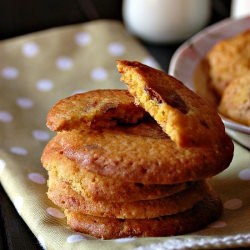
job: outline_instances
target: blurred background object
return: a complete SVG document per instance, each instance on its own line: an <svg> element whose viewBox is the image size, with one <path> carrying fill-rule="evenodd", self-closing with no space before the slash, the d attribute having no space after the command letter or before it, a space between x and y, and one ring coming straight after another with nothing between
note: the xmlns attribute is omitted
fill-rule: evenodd
<svg viewBox="0 0 250 250"><path fill-rule="evenodd" d="M231 17L234 18L239 18L250 15L250 1L248 0L232 0L231 13Z"/></svg>
<svg viewBox="0 0 250 250"><path fill-rule="evenodd" d="M169 0L124 0L122 9L123 19L128 30L133 34L147 41L155 43L170 43L183 41L203 28L209 21L211 13L211 0L174 0L176 1Z"/></svg>
<svg viewBox="0 0 250 250"><path fill-rule="evenodd" d="M94 0L34 0L21 0L23 1L15 0L0 0L0 39L4 39L32 32L49 28L71 24L80 23L97 19L121 19L121 8L122 0L100 0L102 1Z"/></svg>

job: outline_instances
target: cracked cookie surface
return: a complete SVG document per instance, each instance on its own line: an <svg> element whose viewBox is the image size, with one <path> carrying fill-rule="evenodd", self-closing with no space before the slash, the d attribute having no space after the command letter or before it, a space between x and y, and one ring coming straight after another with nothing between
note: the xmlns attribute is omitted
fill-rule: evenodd
<svg viewBox="0 0 250 250"><path fill-rule="evenodd" d="M224 126L216 110L200 97L186 87L185 87L183 83L161 71L142 64L138 62L122 61L118 61L117 66L118 70L121 74L121 79L128 87L129 92L134 96L136 103L142 106L157 122L170 137L174 141L181 147L193 146L202 147L221 143L226 136Z"/></svg>

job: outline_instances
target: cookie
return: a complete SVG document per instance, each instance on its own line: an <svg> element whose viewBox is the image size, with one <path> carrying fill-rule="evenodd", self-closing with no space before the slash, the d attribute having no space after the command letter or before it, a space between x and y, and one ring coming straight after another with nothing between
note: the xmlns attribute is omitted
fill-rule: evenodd
<svg viewBox="0 0 250 250"><path fill-rule="evenodd" d="M229 118L240 123L250 126L250 71L249 74L246 74L233 79L224 90L218 109L220 113Z"/></svg>
<svg viewBox="0 0 250 250"><path fill-rule="evenodd" d="M50 174L48 181L48 197L57 205L64 209L68 209L90 215L101 217L106 217L126 219L138 219L153 218L161 216L175 214L186 210L192 207L197 202L203 199L209 189L208 185L204 182L198 182L194 183L188 188L180 192L170 196L158 199L144 201L124 202L119 202L97 201L86 200L80 195L73 190L71 188L69 184L61 180Z"/></svg>
<svg viewBox="0 0 250 250"><path fill-rule="evenodd" d="M63 154L68 158L74 161L83 168L97 174L118 179L122 181L147 184L173 184L199 180L215 175L228 167L233 155L233 145L230 138L226 136L221 143L212 147L194 147L180 148L161 131L156 123L141 123L134 126L116 127L112 129L90 130L76 130L61 132L56 135L55 139L62 149Z"/></svg>
<svg viewBox="0 0 250 250"><path fill-rule="evenodd" d="M110 127L114 126L118 123L135 123L145 115L145 112L142 108L135 106L133 98L126 90L94 90L88 92L77 94L61 100L50 110L47 116L47 126L53 131L57 131L75 129L79 127Z"/></svg>
<svg viewBox="0 0 250 250"><path fill-rule="evenodd" d="M222 205L220 200L217 195L213 193L209 193L203 200L195 204L193 208L182 213L150 219L126 219L108 218L92 216L69 210L65 210L65 214L67 219L67 222L73 230L83 233L89 234L96 237L106 239L110 239L128 237L156 237L177 235L189 233L196 231L203 228L220 217L222 212Z"/></svg>
<svg viewBox="0 0 250 250"><path fill-rule="evenodd" d="M247 30L233 37L219 41L218 43L213 46L206 56L207 61L209 66L209 75L211 79L211 86L215 89L217 93L221 96L226 87L233 78L238 77L242 75L250 72L250 30Z"/></svg>
<svg viewBox="0 0 250 250"><path fill-rule="evenodd" d="M124 181L120 181L119 179L111 178L99 175L86 170L79 166L73 161L64 156L60 147L53 138L45 147L42 157L43 166L51 173L63 181L70 183L72 189L81 195L87 200L90 199L96 201L104 200L120 202L127 202L139 200L150 200L168 196L181 191L188 187L190 183L182 183L171 185L145 185L141 183L136 183Z"/></svg>
<svg viewBox="0 0 250 250"><path fill-rule="evenodd" d="M200 98L173 77L137 62L119 61L118 67L123 79L128 85L128 90L95 90L65 98L57 103L49 112L47 118L47 126L53 131L57 131L57 135L45 147L41 160L48 173L48 198L55 204L64 210L69 225L72 229L98 237L107 239L138 236L165 236L181 234L195 231L205 226L219 217L222 211L222 205L220 200L207 183L205 179L222 171L229 166L233 155L233 143L225 133L224 126L217 113Z"/></svg>
<svg viewBox="0 0 250 250"><path fill-rule="evenodd" d="M121 74L121 80L127 84L129 92L134 96L136 103L142 106L150 114L177 145L181 147L186 147L190 146L203 147L219 144L225 139L225 128L215 108L210 106L208 103L192 91L187 88L183 83L161 71L142 64L138 62L122 61L118 61L117 66L118 70Z"/></svg>

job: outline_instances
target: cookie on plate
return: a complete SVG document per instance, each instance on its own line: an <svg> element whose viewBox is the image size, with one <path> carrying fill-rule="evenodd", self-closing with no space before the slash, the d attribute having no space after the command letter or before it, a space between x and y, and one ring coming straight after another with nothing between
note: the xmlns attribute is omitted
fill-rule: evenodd
<svg viewBox="0 0 250 250"><path fill-rule="evenodd" d="M223 123L214 107L212 107L204 100L186 87L183 83L161 71L142 64L138 62L124 61L117 61L117 66L118 70L121 74L121 80L127 84L129 92L134 96L136 103L144 108L157 122L162 128L178 146L184 147L193 146L200 147L210 146L216 144L220 144L224 139L226 137Z"/></svg>
<svg viewBox="0 0 250 250"><path fill-rule="evenodd" d="M247 74L237 77L230 81L228 85L225 89L222 95L222 96L218 109L220 113L229 118L240 123L250 126L250 71L249 74Z"/></svg>
<svg viewBox="0 0 250 250"><path fill-rule="evenodd" d="M250 30L247 30L233 37L226 39L220 41L214 45L208 53L206 57L209 67L209 75L211 79L211 86L215 89L217 93L221 96L226 87L233 78L238 77L242 75L250 72Z"/></svg>

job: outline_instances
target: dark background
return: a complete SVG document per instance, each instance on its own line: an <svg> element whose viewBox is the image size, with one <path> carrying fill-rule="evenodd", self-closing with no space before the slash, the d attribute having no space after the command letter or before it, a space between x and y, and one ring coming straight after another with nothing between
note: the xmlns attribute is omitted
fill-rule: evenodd
<svg viewBox="0 0 250 250"><path fill-rule="evenodd" d="M32 32L65 25L85 22L97 19L109 19L122 20L121 8L122 6L122 0L4 0L0 0L0 40L11 38ZM41 249L37 241L26 225L18 215L9 199L0 185L0 250L24 250ZM167 71L171 57L180 44L174 44L154 45L141 41L142 45L145 46L155 59L159 62L163 69ZM212 15L208 25L223 19L229 17L231 0L212 0Z"/></svg>
<svg viewBox="0 0 250 250"><path fill-rule="evenodd" d="M84 22L96 19L105 18L122 20L121 8L122 4L122 0L4 0L0 0L0 39L4 39L39 30L46 29L52 27ZM213 14L211 19L211 23L229 16L231 0L212 0L213 10Z"/></svg>

